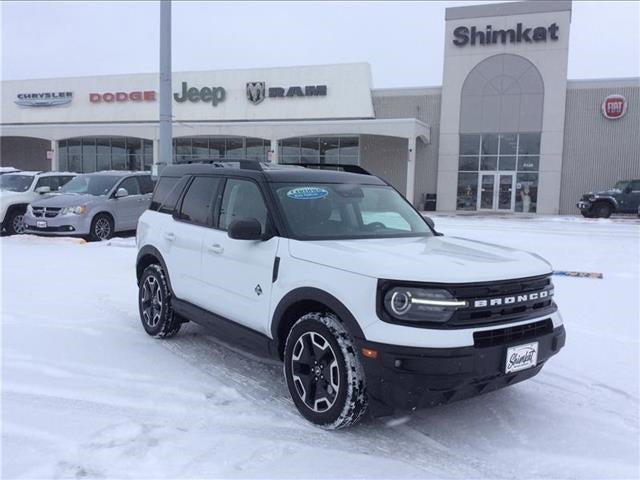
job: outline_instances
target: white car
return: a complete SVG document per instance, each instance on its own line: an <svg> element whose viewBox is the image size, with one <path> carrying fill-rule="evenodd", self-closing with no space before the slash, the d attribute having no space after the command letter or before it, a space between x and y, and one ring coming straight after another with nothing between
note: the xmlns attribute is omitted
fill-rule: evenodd
<svg viewBox="0 0 640 480"><path fill-rule="evenodd" d="M29 204L45 195L56 191L77 175L70 172L55 172L21 171L4 174L0 176L0 219L2 232L10 235L24 233L25 229L24 216Z"/></svg>
<svg viewBox="0 0 640 480"><path fill-rule="evenodd" d="M367 410L374 416L445 403L517 383L538 373L547 360L565 345L565 329L553 298L552 267L538 255L492 244L441 235L395 189L374 175L267 165L242 160L235 168L229 164L169 166L161 174L149 209L140 218L137 230L139 310L143 327L149 335L166 338L177 333L183 322L191 320L210 327L223 339L284 362L284 375L294 404L306 419L325 428L340 428L356 423Z"/></svg>

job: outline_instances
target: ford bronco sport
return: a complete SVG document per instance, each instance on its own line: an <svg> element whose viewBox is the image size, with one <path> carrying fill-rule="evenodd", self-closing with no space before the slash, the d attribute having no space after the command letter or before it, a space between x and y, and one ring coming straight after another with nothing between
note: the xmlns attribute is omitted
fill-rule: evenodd
<svg viewBox="0 0 640 480"><path fill-rule="evenodd" d="M137 273L141 322L149 336L172 337L188 319L213 328L220 338L284 362L284 376L295 406L306 419L325 428L341 428L357 422L367 409L374 417L449 402L508 386L536 375L547 361L565 345L565 330L553 299L550 264L537 255L487 243L440 235L394 188L376 176L356 172L361 168L344 166L344 172L244 162L178 165L166 167L158 181L150 208L140 217L137 233Z"/></svg>

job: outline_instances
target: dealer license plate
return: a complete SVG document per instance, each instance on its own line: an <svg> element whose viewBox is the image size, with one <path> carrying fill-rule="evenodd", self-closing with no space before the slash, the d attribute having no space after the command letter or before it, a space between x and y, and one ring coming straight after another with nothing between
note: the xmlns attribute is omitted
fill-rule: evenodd
<svg viewBox="0 0 640 480"><path fill-rule="evenodd" d="M37 221L36 224L37 228L46 228L47 226L47 222L45 221Z"/></svg>
<svg viewBox="0 0 640 480"><path fill-rule="evenodd" d="M505 372L507 374L527 369L536 366L537 362L538 346L538 342L534 342L508 348L507 350Z"/></svg>

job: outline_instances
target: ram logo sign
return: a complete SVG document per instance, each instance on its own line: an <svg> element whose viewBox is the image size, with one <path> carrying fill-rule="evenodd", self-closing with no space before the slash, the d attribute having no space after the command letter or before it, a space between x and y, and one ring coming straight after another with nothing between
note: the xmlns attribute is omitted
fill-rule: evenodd
<svg viewBox="0 0 640 480"><path fill-rule="evenodd" d="M266 87L265 82L250 82L246 84L246 91L248 100L253 104L258 104L264 100L266 92Z"/></svg>
<svg viewBox="0 0 640 480"><path fill-rule="evenodd" d="M272 87L267 88L266 82L248 82L246 85L246 92L247 98L252 104L256 105L260 103L266 98L281 98L304 97L322 97L327 96L327 85L308 85L304 86Z"/></svg>

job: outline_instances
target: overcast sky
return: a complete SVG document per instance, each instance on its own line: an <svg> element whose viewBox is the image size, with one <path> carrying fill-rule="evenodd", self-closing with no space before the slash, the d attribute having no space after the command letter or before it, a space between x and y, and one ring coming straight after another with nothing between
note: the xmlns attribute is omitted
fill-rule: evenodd
<svg viewBox="0 0 640 480"><path fill-rule="evenodd" d="M441 85L442 79L445 7L481 2L174 2L173 7L173 71L206 70L354 62L366 61L372 65L374 87L422 86ZM11 2L1 3L2 57L2 79L41 78L126 73L153 72L158 71L159 2ZM569 63L569 79L640 76L640 2L597 2L573 1Z"/></svg>

